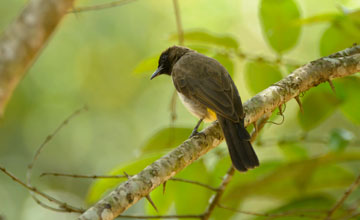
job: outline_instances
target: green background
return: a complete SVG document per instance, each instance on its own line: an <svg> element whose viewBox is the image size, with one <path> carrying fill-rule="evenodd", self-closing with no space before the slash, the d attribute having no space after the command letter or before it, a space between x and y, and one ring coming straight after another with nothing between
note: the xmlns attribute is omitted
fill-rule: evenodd
<svg viewBox="0 0 360 220"><path fill-rule="evenodd" d="M0 123L0 165L5 167L20 179L25 180L26 169L36 150L47 136L71 113L85 104L90 109L71 120L46 147L34 167L33 182L36 187L75 206L86 207L97 199L112 186L123 180L99 181L61 177L38 177L43 172L75 173L89 175L127 172L134 174L186 139L197 120L186 111L179 101L176 107L177 119L170 130L171 116L169 108L174 89L170 78L163 76L150 81L149 76L156 67L157 58L164 49L177 43L175 16L171 0L139 0L119 7L67 15L40 56L17 88ZM357 75L334 81L336 94L332 93L329 85L324 84L312 89L302 97L304 113L300 113L295 100L288 102L285 114L285 122L280 126L267 124L254 146L261 162L261 167L244 174L236 173L224 196L222 203L235 208L262 213L298 209L329 209L342 194L360 172L360 98L360 79ZM218 59L229 71L237 85L243 102L288 74L297 66L360 42L360 2L355 0L252 0L210 0L179 0L183 28L185 32L185 45ZM78 214L57 213L42 208L31 199L28 191L4 175L0 173L0 214L7 219L20 219L74 219ZM166 195L162 195L162 189L155 190L151 195L161 214L200 214L205 208L211 195L208 190L184 183L168 182ZM177 176L217 186L230 165L226 146L223 144L184 170ZM0 31L4 30L19 13L27 2L19 0L2 0L0 4ZM254 216L236 214L227 210L216 209L213 219L254 219ZM156 214L143 199L126 213L134 214ZM350 207L360 196L359 189L351 195L343 208ZM77 2L76 7L105 3L106 1L85 0ZM272 121L279 122L282 118L273 113ZM342 209L336 215L343 215Z"/></svg>

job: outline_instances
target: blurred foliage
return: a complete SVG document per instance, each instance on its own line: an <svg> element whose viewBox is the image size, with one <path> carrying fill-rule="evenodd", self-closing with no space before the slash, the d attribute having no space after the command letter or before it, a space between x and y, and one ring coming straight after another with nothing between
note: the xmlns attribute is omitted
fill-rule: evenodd
<svg viewBox="0 0 360 220"><path fill-rule="evenodd" d="M145 145L141 148L142 152L142 153L146 154L152 151L156 151L167 150L171 149L179 145L185 140L188 138L192 131L193 130L189 128L169 127L163 129L159 131L151 137Z"/></svg>
<svg viewBox="0 0 360 220"><path fill-rule="evenodd" d="M286 160L291 161L297 161L301 160L308 159L308 153L306 149L298 143L294 142L279 142L278 144L281 151L286 159Z"/></svg>
<svg viewBox="0 0 360 220"><path fill-rule="evenodd" d="M278 81L282 79L282 75L278 65L270 64L259 61L255 62L248 62L246 65L244 73L245 77L246 83L253 95L265 89Z"/></svg>
<svg viewBox="0 0 360 220"><path fill-rule="evenodd" d="M183 142L190 134L196 121L181 105L177 106L178 119L170 126L169 104L173 91L170 79L164 76L149 82L150 73L155 70L161 51L178 42L171 1L146 0L111 9L69 15L21 84L10 103L5 116L0 123L0 163L22 178L25 168L39 144L67 115L84 103L89 105L90 111L78 117L61 131L46 148L37 163L34 180L39 186L57 193L65 192L80 200L85 200L87 204L79 202L80 207L96 201L125 179L109 179L93 180L37 178L37 174L48 171L88 174L135 174L155 160ZM238 209L263 213L279 213L290 212L303 213L305 209L322 210L331 208L360 172L359 128L360 120L360 76L356 75L334 80L335 94L328 84L323 84L305 93L301 98L305 111L301 113L295 101L288 102L285 114L285 122L281 125L266 124L254 147L261 161L261 166L246 173L236 173L221 201L224 205ZM329 1L294 0L212 1L179 1L184 28L185 45L217 60L224 65L238 86L243 101L271 85L293 70L295 65L287 60L302 64L321 56L325 56L360 42L360 3L355 0ZM198 214L204 211L213 192L199 186L187 183L168 181L164 195L161 187L154 190L151 196L158 209L157 213L146 200L127 211L131 214ZM0 205L0 214L10 219L60 219L60 214L47 210L27 215L39 205L30 201L28 192L0 174L0 198L7 203ZM220 146L181 172L175 177L198 181L217 188L230 165L230 160L224 146ZM24 0L0 1L0 29L4 30L24 4ZM227 210L216 208L212 219L265 219L261 217L240 214ZM360 196L360 190L356 190L337 212L336 216L344 215ZM102 0L89 0L81 2L78 6L106 2ZM276 219L299 219L293 216L281 216ZM20 212L17 207L23 203L25 208ZM278 121L275 112L270 120Z"/></svg>
<svg viewBox="0 0 360 220"><path fill-rule="evenodd" d="M123 178L118 178L110 179L112 178L106 179L108 178L98 180L94 182L90 189L86 200L90 204L92 204L99 200L108 190L116 186L121 182L122 182L127 179L125 178L127 177ZM160 156L162 155L160 154L155 154L151 156L147 155L147 156L135 161L128 164L122 165L114 169L107 174L110 175L133 175L139 172L156 159Z"/></svg>
<svg viewBox="0 0 360 220"><path fill-rule="evenodd" d="M294 220L314 219L314 218L310 216L317 216L317 211L313 212L314 208L315 207L321 210L327 209L331 208L331 206L335 201L329 198L322 196L318 196L314 195L316 196L302 198L291 201L282 206L270 211L269 214L274 214L281 213L280 215L284 213L298 215L300 216L295 217L290 217L285 214L282 216L276 217L276 219L285 220L289 219ZM298 210L298 212L291 212L294 210ZM264 219L261 217L257 218L255 219ZM305 216L301 216L302 213Z"/></svg>
<svg viewBox="0 0 360 220"><path fill-rule="evenodd" d="M222 36L209 33L206 31L189 31L185 32L184 37L185 38L187 42L205 44L213 47L214 46L223 47L229 49L237 49L239 46L237 40L230 36ZM178 36L177 34L173 34L172 36L171 34L170 40L176 40Z"/></svg>
<svg viewBox="0 0 360 220"><path fill-rule="evenodd" d="M360 124L360 115L358 109L360 109L360 103L358 100L358 95L360 82L360 78L358 77L346 77L348 78L343 78L336 81L335 85L336 87L336 93L340 100L342 100L342 104L341 104L340 108L343 114L350 120L354 123L359 124Z"/></svg>
<svg viewBox="0 0 360 220"><path fill-rule="evenodd" d="M344 151L345 149L348 145L350 141L354 138L353 134L349 131L345 129L339 128L335 128L331 133L329 143L329 148L333 150L334 151Z"/></svg>
<svg viewBox="0 0 360 220"><path fill-rule="evenodd" d="M260 5L260 18L264 35L267 40L272 48L278 53L282 53L286 51L291 49L296 44L300 34L301 26L293 25L291 24L300 17L300 12L298 6L294 0L261 0Z"/></svg>
<svg viewBox="0 0 360 220"><path fill-rule="evenodd" d="M304 113L298 112L298 116L301 127L305 130L309 130L317 126L335 112L336 108L340 105L341 101L333 94L331 90L330 91L327 84L323 84L318 87L313 89L310 93L305 95L302 102L304 110Z"/></svg>

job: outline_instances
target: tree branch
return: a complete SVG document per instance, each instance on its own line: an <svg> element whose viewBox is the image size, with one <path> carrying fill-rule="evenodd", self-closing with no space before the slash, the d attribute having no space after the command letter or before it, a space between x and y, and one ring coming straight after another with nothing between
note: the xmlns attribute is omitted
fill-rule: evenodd
<svg viewBox="0 0 360 220"><path fill-rule="evenodd" d="M53 202L62 205L61 209L54 208L46 205L43 206L54 211L65 212L76 212L80 213L84 212L84 210L76 207L71 206L66 203L61 202L53 197L43 192L32 186L25 183L5 169L5 168L0 166L0 171L1 171L11 178L13 180L18 183L25 188L29 190L29 191L39 195L46 199L50 202ZM40 205L42 205L41 203L39 204L38 200L35 201Z"/></svg>
<svg viewBox="0 0 360 220"><path fill-rule="evenodd" d="M333 206L331 210L329 210L327 215L325 219L326 220L330 220L332 215L336 212L335 211L341 207L345 201L350 195L360 184L360 175L359 175L351 186L346 190L344 194L337 203Z"/></svg>
<svg viewBox="0 0 360 220"><path fill-rule="evenodd" d="M90 208L77 219L82 220L108 220L113 219L161 184L170 178L223 141L223 135L217 122L214 122L199 134L187 140L178 147L166 155L159 159L139 173L120 185L107 196ZM344 77L360 71L360 46L355 46L327 57L321 58L299 68L285 78L261 92L243 104L246 113L245 124L248 125L257 121L263 115L273 111L277 108L291 99L319 84L335 78Z"/></svg>
<svg viewBox="0 0 360 220"><path fill-rule="evenodd" d="M73 4L73 0L31 0L18 17L4 32L0 39L0 116L4 114L5 107L18 83L24 76L27 70L40 52L64 15Z"/></svg>
<svg viewBox="0 0 360 220"><path fill-rule="evenodd" d="M46 176L65 177L77 178L94 179L112 179L127 178L127 176L125 175L95 175L71 174L61 173L49 172L45 172L40 175L40 177ZM197 185L208 189L212 191L218 191L218 189L209 185L202 183L198 181L188 180L189 179L175 178L174 177L169 179L171 181L181 182L186 183ZM132 176L134 175L129 175Z"/></svg>
<svg viewBox="0 0 360 220"><path fill-rule="evenodd" d="M100 10L104 9L113 8L115 7L124 5L132 2L137 0L119 0L115 1L107 3L96 5L91 6L87 6L75 8L67 12L70 13L78 13L90 11Z"/></svg>
<svg viewBox="0 0 360 220"><path fill-rule="evenodd" d="M230 182L232 180L234 173L235 175L235 170L232 164L224 177L224 178L221 184L217 193L211 197L209 204L209 205L204 213L202 217L202 220L208 220L210 217L213 211L219 202L221 197L223 194L227 186Z"/></svg>

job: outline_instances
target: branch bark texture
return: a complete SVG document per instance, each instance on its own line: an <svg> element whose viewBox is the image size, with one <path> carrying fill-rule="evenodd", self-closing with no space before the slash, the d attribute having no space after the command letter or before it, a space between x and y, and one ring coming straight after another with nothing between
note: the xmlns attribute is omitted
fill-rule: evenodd
<svg viewBox="0 0 360 220"><path fill-rule="evenodd" d="M18 83L24 76L27 70L45 45L47 41L66 12L72 7L74 0L31 0L12 24L5 30L0 39L0 116L3 115L6 105Z"/></svg>
<svg viewBox="0 0 360 220"><path fill-rule="evenodd" d="M210 150L220 144L223 139L222 131L217 122L214 122L199 134L187 140L177 148L147 167L138 174L132 177L127 181L121 184L107 196L83 213L78 219L81 220L108 220L113 219L150 192ZM350 75L360 71L360 46L355 46L345 50L311 62L299 68L285 78L266 89L244 103L244 108L246 113L245 124L248 125L258 120L264 115L268 114L291 99L319 84L333 79Z"/></svg>

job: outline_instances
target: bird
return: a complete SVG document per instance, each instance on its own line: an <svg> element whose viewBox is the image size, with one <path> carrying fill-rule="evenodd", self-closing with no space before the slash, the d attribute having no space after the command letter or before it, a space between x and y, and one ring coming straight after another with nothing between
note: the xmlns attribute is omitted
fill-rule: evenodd
<svg viewBox="0 0 360 220"><path fill-rule="evenodd" d="M168 48L161 53L158 62L158 67L155 72L151 75L151 80L160 75L168 75L172 77L172 81L181 100L184 105L192 114L200 119L196 125L190 137L195 136L198 132L198 128L202 121L209 122L218 120L226 141L233 166L239 171L244 172L255 167L259 166L259 160L250 142L250 136L244 125L244 120L245 116L240 96L234 82L225 67L216 60L183 46L177 46L175 45Z"/></svg>

